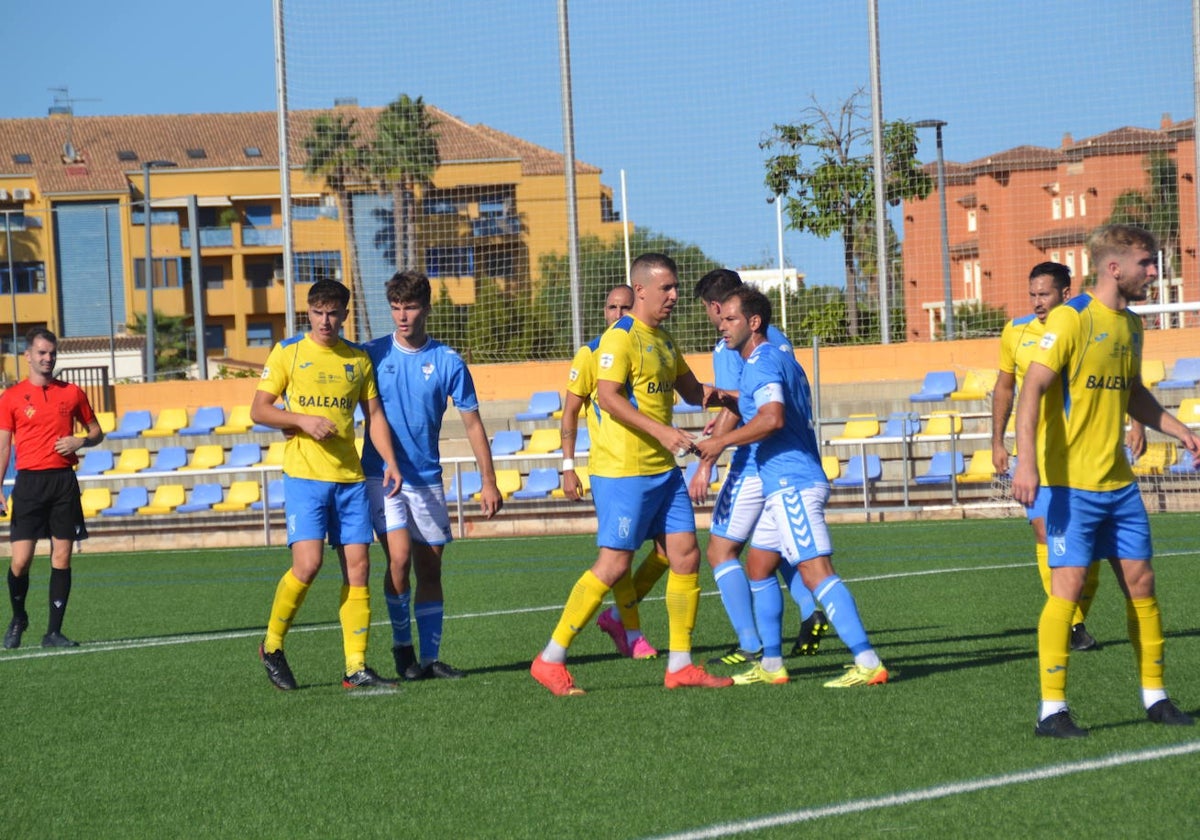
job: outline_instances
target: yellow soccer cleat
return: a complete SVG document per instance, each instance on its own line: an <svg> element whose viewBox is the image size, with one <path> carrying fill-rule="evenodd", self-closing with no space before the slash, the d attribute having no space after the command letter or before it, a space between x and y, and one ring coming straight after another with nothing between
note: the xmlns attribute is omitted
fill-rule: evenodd
<svg viewBox="0 0 1200 840"><path fill-rule="evenodd" d="M733 676L732 678L735 685L748 685L759 684L782 685L789 682L789 674L785 666L781 666L778 670L770 671L765 670L760 663L756 662L751 668L744 672Z"/></svg>
<svg viewBox="0 0 1200 840"><path fill-rule="evenodd" d="M869 669L855 664L846 666L846 673L836 679L824 683L825 688L846 688L864 685L868 686L885 684L889 680L889 675L882 663L873 669Z"/></svg>

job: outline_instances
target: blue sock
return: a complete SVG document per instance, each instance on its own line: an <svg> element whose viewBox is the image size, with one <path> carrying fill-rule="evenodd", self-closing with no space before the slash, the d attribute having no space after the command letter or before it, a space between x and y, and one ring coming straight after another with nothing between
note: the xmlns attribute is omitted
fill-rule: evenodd
<svg viewBox="0 0 1200 840"><path fill-rule="evenodd" d="M804 585L797 568L784 560L780 560L779 571L792 598L798 607L802 621L808 619L816 609L816 603L811 593Z"/></svg>
<svg viewBox="0 0 1200 840"><path fill-rule="evenodd" d="M755 620L749 584L742 566L738 560L732 559L724 562L713 569L713 576L721 596L723 604L738 639L739 648L749 651L759 651L762 645L755 627Z"/></svg>
<svg viewBox="0 0 1200 840"><path fill-rule="evenodd" d="M782 628L783 600L781 588L775 574L765 579L750 582L753 601L753 610L758 631L763 644L763 657L782 657Z"/></svg>
<svg viewBox="0 0 1200 840"><path fill-rule="evenodd" d="M439 658L444 616L444 602L421 602L415 605L414 611L419 640L419 651L421 664L426 665Z"/></svg>
<svg viewBox="0 0 1200 840"><path fill-rule="evenodd" d="M840 639L856 655L871 648L866 632L863 626L853 597L841 578L835 574L828 577L818 584L814 592Z"/></svg>
<svg viewBox="0 0 1200 840"><path fill-rule="evenodd" d="M393 646L412 646L410 607L411 593L397 594L393 595L385 593L385 600L392 628Z"/></svg>

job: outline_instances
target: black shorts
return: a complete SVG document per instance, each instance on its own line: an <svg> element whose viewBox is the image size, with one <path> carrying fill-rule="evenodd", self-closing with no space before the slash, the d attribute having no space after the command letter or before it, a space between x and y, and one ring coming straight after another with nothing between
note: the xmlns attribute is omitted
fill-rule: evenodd
<svg viewBox="0 0 1200 840"><path fill-rule="evenodd" d="M36 471L18 471L9 503L12 511L10 530L10 542L48 538L68 540L82 540L88 537L81 505L79 485L73 468Z"/></svg>

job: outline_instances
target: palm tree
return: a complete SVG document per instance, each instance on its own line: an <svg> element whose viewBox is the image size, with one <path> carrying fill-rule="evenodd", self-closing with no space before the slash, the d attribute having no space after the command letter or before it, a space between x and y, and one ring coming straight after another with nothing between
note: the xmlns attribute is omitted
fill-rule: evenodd
<svg viewBox="0 0 1200 840"><path fill-rule="evenodd" d="M369 182L369 150L360 141L355 119L339 114L321 114L314 119L310 132L301 143L307 156L304 167L306 174L323 178L327 187L335 196L340 206L345 230L355 318L355 335L359 338L371 337L371 332L355 237L355 219L350 186Z"/></svg>
<svg viewBox="0 0 1200 840"><path fill-rule="evenodd" d="M406 94L402 94L380 113L370 151L370 168L373 176L382 188L391 190L393 194L393 226L395 238L395 258L397 271L415 268L417 263L414 196L416 187L429 184L440 161L437 146L436 122L428 113L422 97L412 99Z"/></svg>
<svg viewBox="0 0 1200 840"><path fill-rule="evenodd" d="M1179 262L1180 230L1180 220L1178 174L1177 164L1164 152L1152 152L1147 156L1145 164L1148 180L1147 189L1129 189L1120 194L1114 202L1109 223L1134 224L1149 230L1158 241L1163 252L1164 274L1167 278L1174 278L1174 271Z"/></svg>

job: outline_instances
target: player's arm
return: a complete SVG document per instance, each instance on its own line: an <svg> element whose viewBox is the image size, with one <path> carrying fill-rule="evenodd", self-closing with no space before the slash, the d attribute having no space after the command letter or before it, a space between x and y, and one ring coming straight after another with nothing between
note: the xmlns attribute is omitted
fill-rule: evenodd
<svg viewBox="0 0 1200 840"><path fill-rule="evenodd" d="M727 447L747 445L763 440L785 425L785 408L782 402L771 400L760 405L755 415L748 423L722 435L697 442L696 447L702 457L710 457L714 459Z"/></svg>
<svg viewBox="0 0 1200 840"><path fill-rule="evenodd" d="M97 420L93 420L85 425L86 431L86 437L79 437L73 434L60 437L55 441L54 448L59 455L65 456L70 455L85 447L97 445L104 439L104 434Z"/></svg>
<svg viewBox="0 0 1200 840"><path fill-rule="evenodd" d="M260 389L255 392L251 405L250 418L256 423L285 431L291 430L303 432L314 440L321 441L336 434L337 428L333 421L323 416L303 414L289 411L274 405L279 396Z"/></svg>
<svg viewBox="0 0 1200 840"><path fill-rule="evenodd" d="M719 455L706 456L701 451L698 467L688 487L689 496L697 504L703 503L706 499L710 490L712 468ZM705 427L704 432L709 438L725 434L735 428L740 420L739 416L723 408Z"/></svg>
<svg viewBox="0 0 1200 840"><path fill-rule="evenodd" d="M497 485L496 474L485 427L478 411L460 411L460 417L464 425L467 437L481 475L482 485L480 496L482 513L489 520L502 508L503 499Z"/></svg>
<svg viewBox="0 0 1200 840"><path fill-rule="evenodd" d="M1144 385L1140 378L1135 379L1131 388L1128 406L1128 413L1133 420L1143 423L1148 427L1175 438L1193 455L1193 465L1200 464L1200 438L1185 424L1167 411L1163 407Z"/></svg>
<svg viewBox="0 0 1200 840"><path fill-rule="evenodd" d="M616 421L627 427L641 431L657 440L670 451L678 454L691 451L693 444L693 437L685 431L659 422L638 411L624 392L621 384L613 380L600 379L597 384L597 401L602 409Z"/></svg>
<svg viewBox="0 0 1200 840"><path fill-rule="evenodd" d="M6 500L4 496L2 487L4 481L7 477L7 471L11 455L12 439L12 430L0 429L0 511L6 510Z"/></svg>
<svg viewBox="0 0 1200 840"><path fill-rule="evenodd" d="M1005 432L1013 407L1015 391L1015 373L1001 370L998 374L993 393L992 418L992 433L991 444L993 465L997 473L1007 473L1009 466L1009 455L1004 440Z"/></svg>
<svg viewBox="0 0 1200 840"><path fill-rule="evenodd" d="M377 396L360 401L366 425L366 432L384 464L382 483L388 497L394 496L400 491L402 478L397 462L391 433L380 400Z"/></svg>
<svg viewBox="0 0 1200 840"><path fill-rule="evenodd" d="M1012 496L1017 502L1030 507L1035 501L1039 483L1036 436L1042 398L1054 381L1056 374L1052 369L1037 362L1031 362L1026 372L1017 405L1016 425L1017 439L1017 452L1026 454L1019 458L1012 482Z"/></svg>
<svg viewBox="0 0 1200 840"><path fill-rule="evenodd" d="M582 486L575 469L574 462L580 412L584 404L583 398L568 389L565 394L560 427L560 437L564 463L562 471L563 490L566 497L573 500L582 500Z"/></svg>

